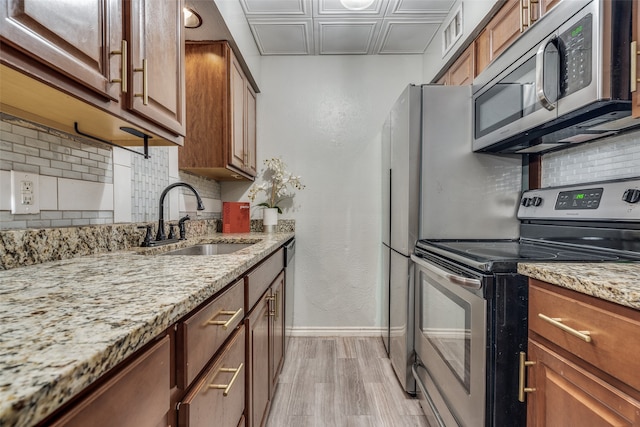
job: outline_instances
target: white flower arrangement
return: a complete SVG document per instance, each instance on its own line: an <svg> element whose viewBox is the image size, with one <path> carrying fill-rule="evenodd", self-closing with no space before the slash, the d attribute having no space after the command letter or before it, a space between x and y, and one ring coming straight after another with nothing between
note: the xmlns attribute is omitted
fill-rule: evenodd
<svg viewBox="0 0 640 427"><path fill-rule="evenodd" d="M261 206L269 208L276 208L280 214L282 211L278 205L281 201L291 198L295 196L294 190L300 190L306 188L301 182L301 177L294 175L286 170L286 166L281 158L271 158L263 161L266 168L261 171L263 182L259 184L253 184L249 191L248 197L253 203L260 192L264 192L267 196L267 201L258 204L257 206Z"/></svg>

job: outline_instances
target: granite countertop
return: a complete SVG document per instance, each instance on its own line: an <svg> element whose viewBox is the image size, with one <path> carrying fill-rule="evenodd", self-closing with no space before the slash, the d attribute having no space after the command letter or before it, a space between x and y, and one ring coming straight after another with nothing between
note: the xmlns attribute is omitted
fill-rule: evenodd
<svg viewBox="0 0 640 427"><path fill-rule="evenodd" d="M181 318L285 243L294 233L215 234L164 247L107 253L64 260L0 271L0 382L0 425L21 427L35 424L120 362L156 337ZM232 254L209 256L162 256L158 252L201 242L235 242L258 243Z"/></svg>
<svg viewBox="0 0 640 427"><path fill-rule="evenodd" d="M629 307L640 310L640 263L630 262L632 263L518 263L518 272L523 275L612 302Z"/></svg>

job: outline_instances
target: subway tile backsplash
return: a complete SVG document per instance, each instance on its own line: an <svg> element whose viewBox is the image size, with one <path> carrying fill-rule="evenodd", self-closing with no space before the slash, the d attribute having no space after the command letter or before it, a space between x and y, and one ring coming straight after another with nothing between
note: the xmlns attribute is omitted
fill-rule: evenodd
<svg viewBox="0 0 640 427"><path fill-rule="evenodd" d="M221 218L220 183L177 171L177 147L150 147L150 159L83 138L53 129L0 112L0 229L26 229L110 224L117 222L145 222L158 220L158 198L162 190L171 182L179 180L192 184L212 208L199 215L198 219ZM39 174L40 186L40 213L28 215L11 215L10 170ZM181 190L176 189L171 192L174 200L178 199ZM115 179L113 171L118 171L119 176Z"/></svg>
<svg viewBox="0 0 640 427"><path fill-rule="evenodd" d="M545 187L586 183L594 181L609 180L640 176L640 132L632 132L620 136L584 144L578 146L544 155L542 162L542 186Z"/></svg>

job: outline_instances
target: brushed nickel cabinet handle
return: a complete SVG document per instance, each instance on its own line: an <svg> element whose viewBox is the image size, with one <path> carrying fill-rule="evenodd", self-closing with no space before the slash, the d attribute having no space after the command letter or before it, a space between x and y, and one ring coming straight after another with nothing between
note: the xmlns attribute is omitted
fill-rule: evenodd
<svg viewBox="0 0 640 427"><path fill-rule="evenodd" d="M148 72L147 59L142 59L142 68L134 68L133 71L136 72L142 72L143 86L142 93L138 93L134 94L134 97L143 97L143 105L148 105Z"/></svg>
<svg viewBox="0 0 640 427"><path fill-rule="evenodd" d="M110 52L111 55L121 55L121 61L120 78L111 80L111 83L121 83L121 92L126 93L128 88L127 81L127 40L122 40L120 50L115 50Z"/></svg>
<svg viewBox="0 0 640 427"><path fill-rule="evenodd" d="M520 33L523 33L528 26L528 25L525 21L525 16L524 18L525 9L528 16L529 15L528 6L525 6L525 2L528 0L519 0L519 5L520 29Z"/></svg>
<svg viewBox="0 0 640 427"><path fill-rule="evenodd" d="M588 343L592 341L589 331L579 331L568 326L562 323L562 318L552 318L545 315L539 312L538 317L545 321L577 338L578 338Z"/></svg>
<svg viewBox="0 0 640 427"><path fill-rule="evenodd" d="M525 371L527 366L532 366L537 363L533 361L526 361L526 352L519 352L519 385L518 389L519 391L518 395L518 399L521 403L525 401L525 393L535 392L537 388L529 388L525 387Z"/></svg>
<svg viewBox="0 0 640 427"><path fill-rule="evenodd" d="M221 310L217 312L214 316L205 322L205 326L210 325L222 326L226 330L238 317L242 316L243 308L239 308L239 309L235 311ZM221 315L229 315L233 316L226 321L214 320L216 318Z"/></svg>
<svg viewBox="0 0 640 427"><path fill-rule="evenodd" d="M222 368L218 371L214 377L220 372L224 372L235 373L228 384L218 384L212 383L208 385L208 388L217 389L223 389L223 396L227 397L230 391L241 371L244 365L242 362L237 368Z"/></svg>
<svg viewBox="0 0 640 427"><path fill-rule="evenodd" d="M541 12L540 9L540 4L539 0L529 0L529 21L530 25L538 20ZM538 12L537 17L534 17L533 14L534 9L533 9L532 5L536 5L538 10Z"/></svg>

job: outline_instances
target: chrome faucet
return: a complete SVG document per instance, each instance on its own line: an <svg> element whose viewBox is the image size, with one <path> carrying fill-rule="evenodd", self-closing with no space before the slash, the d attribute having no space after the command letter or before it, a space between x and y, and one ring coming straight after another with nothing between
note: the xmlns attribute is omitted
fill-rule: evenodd
<svg viewBox="0 0 640 427"><path fill-rule="evenodd" d="M195 194L197 201L197 210L205 210L204 205L200 196L194 187L189 184L182 182L176 182L166 187L162 192L160 196L159 203L159 214L158 227L155 240L158 241L166 240L164 229L164 221L163 217L164 213L164 200L166 195L172 188L176 187L181 186L185 187L189 189Z"/></svg>

